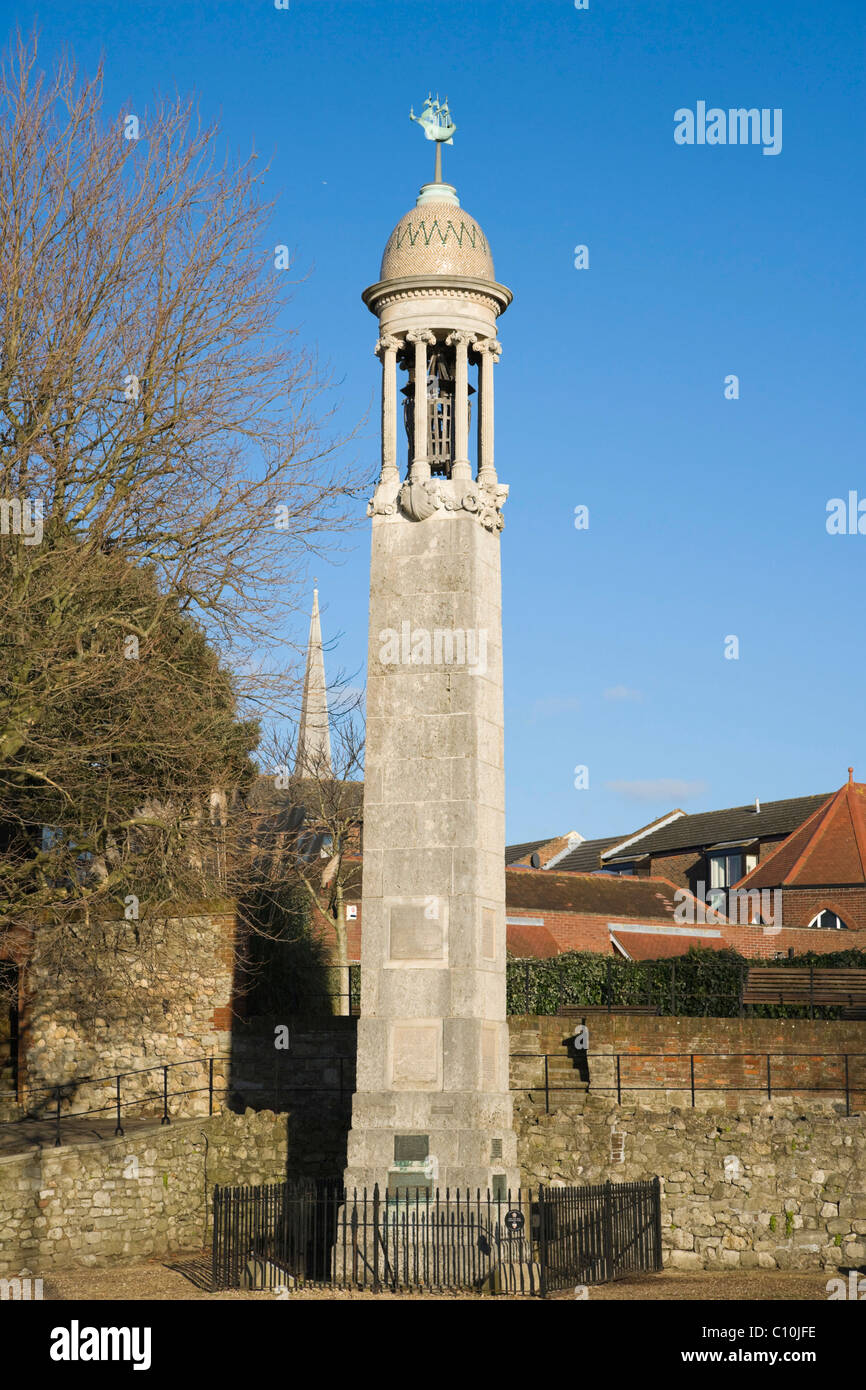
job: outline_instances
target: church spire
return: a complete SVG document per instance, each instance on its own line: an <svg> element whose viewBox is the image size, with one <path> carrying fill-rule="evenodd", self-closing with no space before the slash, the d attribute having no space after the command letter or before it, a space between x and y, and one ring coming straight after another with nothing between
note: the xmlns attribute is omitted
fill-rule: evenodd
<svg viewBox="0 0 866 1390"><path fill-rule="evenodd" d="M314 588L302 702L295 767L295 777L330 775L332 771L327 697L318 598L318 589Z"/></svg>

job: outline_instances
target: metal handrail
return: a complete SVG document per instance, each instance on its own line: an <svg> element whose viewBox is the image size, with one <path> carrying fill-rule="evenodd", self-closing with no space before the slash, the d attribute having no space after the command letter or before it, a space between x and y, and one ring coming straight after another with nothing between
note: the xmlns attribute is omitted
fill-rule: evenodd
<svg viewBox="0 0 866 1390"><path fill-rule="evenodd" d="M549 1058L564 1058L576 1061L576 1056L560 1051L551 1053L510 1053L510 1059L535 1059L544 1061L544 1080L539 1086L511 1085L510 1090L527 1092L543 1089L545 1093L545 1109L548 1114L550 1093L576 1091L617 1091L617 1103L622 1104L622 1091L690 1091L692 1108L698 1092L766 1092L768 1100L773 1098L771 1059L798 1058L829 1060L840 1059L844 1066L844 1084L825 1086L776 1086L776 1096L804 1093L826 1093L845 1094L847 1117L851 1114L851 1093L866 1093L866 1075L861 1086L851 1082L850 1058L866 1058L866 1052L827 1052L820 1050L805 1052L752 1050L743 1052L631 1052L593 1051L592 1060L609 1059L615 1063L616 1081L610 1084L593 1084L589 1075L576 1086L550 1085ZM695 1058L764 1059L766 1066L766 1079L758 1085L698 1085L695 1080ZM682 1083L667 1081L652 1085L637 1085L622 1079L622 1061L649 1058L660 1059L676 1058L689 1059L689 1081Z"/></svg>
<svg viewBox="0 0 866 1390"><path fill-rule="evenodd" d="M32 1103L31 1097L46 1094L54 1101L55 1147L61 1146L60 1127L63 1121L78 1120L110 1111L116 1112L115 1136L123 1137L122 1111L162 1099L161 1125L171 1124L168 1100L208 1092L208 1116L213 1114L214 1094L229 1091L229 1084L215 1085L214 1063L231 1062L232 1058L226 1054L208 1055L96 1077L87 1076L71 1078L65 1082L41 1087L28 1087L22 1104ZM111 1103L63 1113L61 1108L67 1092L74 1087L105 1084L114 1082L115 1096ZM345 1056L323 1055L306 1055L298 1059L303 1062L337 1062L339 1066L339 1081L336 1087L275 1085L276 1092L334 1094L343 1099L347 1091L344 1069ZM162 1074L160 1091L134 1099L123 1099L121 1085L123 1079L155 1072ZM179 1067L190 1067L207 1063L207 1084L169 1091L168 1072ZM0 1121L0 1128L37 1122L40 1117L26 1114L13 1120Z"/></svg>

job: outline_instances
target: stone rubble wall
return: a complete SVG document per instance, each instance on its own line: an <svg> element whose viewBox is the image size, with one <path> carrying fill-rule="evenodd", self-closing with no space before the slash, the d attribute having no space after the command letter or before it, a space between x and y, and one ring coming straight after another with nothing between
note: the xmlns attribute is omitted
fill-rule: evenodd
<svg viewBox="0 0 866 1390"><path fill-rule="evenodd" d="M781 1113L741 1116L673 1108L666 1114L640 1106L625 1106L592 1094L548 1115L524 1097L514 1103L523 1183L567 1185L661 1178L664 1264L677 1269L752 1268L796 1270L856 1267L866 1262L866 1115L834 1116Z"/></svg>
<svg viewBox="0 0 866 1390"><path fill-rule="evenodd" d="M78 1266L110 1265L205 1247L210 1237L210 1206L213 1184L257 1184L285 1179L291 1127L290 1116L248 1111L243 1116L228 1112L211 1118L183 1120L166 1127L148 1128L115 1140L42 1149L0 1159L0 1274L16 1275L25 1267L38 1277L50 1269Z"/></svg>
<svg viewBox="0 0 866 1390"><path fill-rule="evenodd" d="M718 1096L714 1112L678 1105L679 1092L661 1090L617 1105L610 1093L570 1094L570 1103L545 1114L543 1095L514 1092L515 1125L522 1182L528 1186L661 1178L665 1264L680 1269L763 1268L836 1270L866 1263L866 1114L823 1113L815 1096L742 1099ZM0 1274L115 1263L202 1247L208 1240L208 1203L214 1182L255 1184L294 1175L340 1176L345 1168L350 1101L333 1093L334 1077L353 1074L355 1020L346 1018L290 1025L290 1051L278 1059L273 1056L274 1020L259 1020L234 1033L232 1064L235 1105L279 1105L280 1068L312 1089L290 1101L287 1115L264 1110L182 1119L101 1142L38 1148L0 1159ZM762 1020L612 1018L591 1022L591 1049L612 1051L791 1050L813 1054L863 1050L863 1025ZM511 1020L512 1051L561 1051L572 1021L534 1018ZM328 1083L329 1096L316 1087Z"/></svg>
<svg viewBox="0 0 866 1390"><path fill-rule="evenodd" d="M169 1071L169 1090L196 1090L186 1101L187 1113L207 1115L207 1065L193 1060L230 1051L236 923L234 913L209 910L201 915L139 923L125 922L98 923L94 929L105 933L105 949L94 953L89 971L71 969L59 977L42 963L37 943L25 973L25 1004L20 1023L21 1099L34 1114L52 1105L44 1089L63 1085L62 1113L74 1113L114 1102L114 1084L97 1080L123 1071L122 1096L143 1101L138 1115L159 1114L163 1081L158 1066L186 1063ZM224 1085L227 1073L218 1067L216 1080Z"/></svg>

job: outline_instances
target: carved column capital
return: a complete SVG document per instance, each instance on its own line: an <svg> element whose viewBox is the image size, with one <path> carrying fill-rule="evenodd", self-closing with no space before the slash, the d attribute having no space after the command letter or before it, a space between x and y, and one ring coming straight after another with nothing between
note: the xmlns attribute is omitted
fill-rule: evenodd
<svg viewBox="0 0 866 1390"><path fill-rule="evenodd" d="M450 333L446 340L446 345L460 348L465 346L467 349L473 346L477 342L476 335L465 330L457 330Z"/></svg>
<svg viewBox="0 0 866 1390"><path fill-rule="evenodd" d="M502 351L502 345L496 338L489 338L476 341L473 348L474 353L483 356L488 354L494 362L498 362Z"/></svg>
<svg viewBox="0 0 866 1390"><path fill-rule="evenodd" d="M377 341L374 350L376 356L381 360L388 351L397 352L403 345L402 340L392 335L385 335L381 336Z"/></svg>
<svg viewBox="0 0 866 1390"><path fill-rule="evenodd" d="M406 335L406 341L415 345L422 343L428 345L434 345L436 340L432 331L428 330L411 330Z"/></svg>

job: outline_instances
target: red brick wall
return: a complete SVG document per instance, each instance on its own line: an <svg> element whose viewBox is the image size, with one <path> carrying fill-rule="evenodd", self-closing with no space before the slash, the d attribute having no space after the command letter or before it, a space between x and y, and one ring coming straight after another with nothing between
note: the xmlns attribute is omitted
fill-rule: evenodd
<svg viewBox="0 0 866 1390"><path fill-rule="evenodd" d="M796 955L810 951L825 954L847 949L866 949L866 938L860 937L859 933L816 929L783 927L777 931L772 927L729 925L720 928L727 942L746 957L771 958L777 955L786 955L791 947Z"/></svg>
<svg viewBox="0 0 866 1390"><path fill-rule="evenodd" d="M686 851L652 856L646 869L641 871L642 877L655 876L666 877L677 885L695 892L700 881L708 882L709 874L705 855L701 852L692 849ZM758 863L763 860L782 842L783 836L760 841L757 849Z"/></svg>
<svg viewBox="0 0 866 1390"><path fill-rule="evenodd" d="M350 964L361 962L361 920L362 912L361 903L358 899L354 904L357 908L357 919L347 921L348 955L348 960ZM326 943L329 943L332 950L336 947L336 939L332 920L315 909L312 918L312 926ZM349 906L352 902L350 898L345 905Z"/></svg>
<svg viewBox="0 0 866 1390"><path fill-rule="evenodd" d="M698 1102L705 1104L711 1094L734 1110L742 1108L743 1091L736 1092L735 1087L756 1088L745 1093L759 1103L766 1099L767 1057L769 1053L772 1093L801 1090L804 1098L818 1094L803 1088L834 1088L821 1098L829 1102L844 1096L845 1055L847 1052L852 1113L866 1103L866 1054L862 1022L756 1019L685 1018L599 1015L588 1018L590 1089L595 1085L606 1096L616 1099L614 1056L619 1053L623 1098L656 1107L666 1090L682 1093L690 1105L690 1057L694 1053L696 1087L731 1088L730 1093L698 1092ZM534 1052L565 1056L565 1041L574 1031L574 1019L528 1016L509 1018L512 1054ZM512 1083L526 1088L528 1060L512 1060ZM629 1090L629 1083L659 1090Z"/></svg>
<svg viewBox="0 0 866 1390"><path fill-rule="evenodd" d="M570 913L563 911L507 909L508 916L542 919L545 927L551 934L562 951L583 950L613 954L608 923L634 923L634 917ZM671 926L671 918L665 917L640 919L650 925Z"/></svg>
<svg viewBox="0 0 866 1390"><path fill-rule="evenodd" d="M836 912L851 930L866 930L866 886L861 885L852 887L788 888L781 890L783 922L806 926L819 911L826 908ZM845 949L846 932L827 932L839 942L835 949Z"/></svg>

